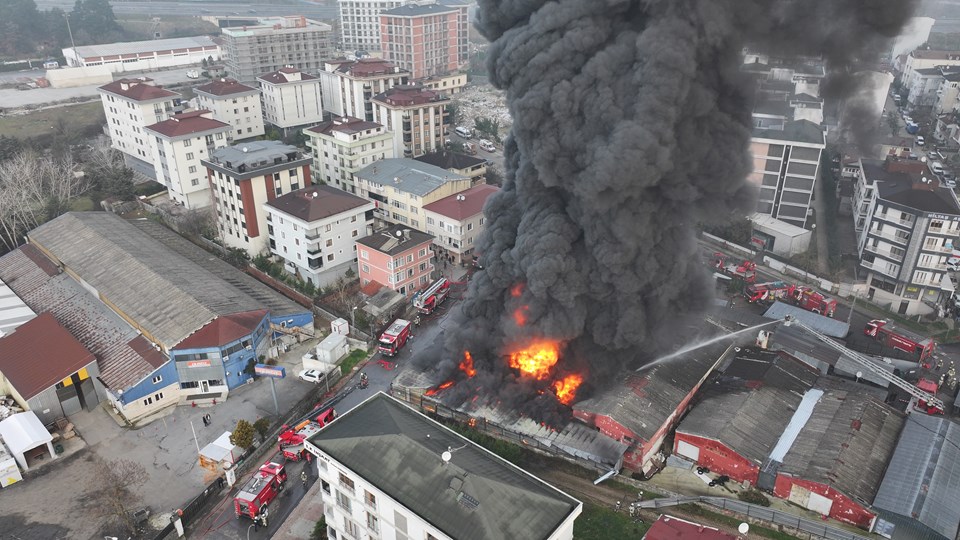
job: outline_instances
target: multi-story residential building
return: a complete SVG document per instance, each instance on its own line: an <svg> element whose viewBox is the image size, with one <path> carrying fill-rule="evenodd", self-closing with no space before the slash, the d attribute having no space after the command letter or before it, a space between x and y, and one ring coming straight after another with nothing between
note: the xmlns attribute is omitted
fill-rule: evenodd
<svg viewBox="0 0 960 540"><path fill-rule="evenodd" d="M299 16L259 18L257 26L230 27L221 29L227 75L243 83L254 83L261 74L275 71L289 65L299 70L321 71L324 60L333 57L333 31L331 25Z"/></svg>
<svg viewBox="0 0 960 540"><path fill-rule="evenodd" d="M355 176L356 172L369 164L379 160L393 158L393 136L379 124L350 117L341 117L304 130L307 140L307 145L311 148L314 159L313 173L315 182L322 182L352 193L357 193Z"/></svg>
<svg viewBox="0 0 960 540"><path fill-rule="evenodd" d="M445 150L422 155L415 158L416 161L432 165L471 179L473 185L484 183L487 170L488 162L484 159L477 157Z"/></svg>
<svg viewBox="0 0 960 540"><path fill-rule="evenodd" d="M339 0L340 24L340 49L354 54L361 53L377 53L381 52L380 35L380 22L379 15L382 11L399 7L409 0Z"/></svg>
<svg viewBox="0 0 960 540"><path fill-rule="evenodd" d="M284 144L278 141L253 141L217 149L206 159L201 161L213 193L218 231L225 246L243 249L252 257L268 253L267 216L263 208L264 203L291 192L311 185L310 158L300 154L296 147Z"/></svg>
<svg viewBox="0 0 960 540"><path fill-rule="evenodd" d="M953 71L945 73L936 92L936 104L934 110L935 114L953 113L957 111L960 104L960 88L957 87L960 85L960 72Z"/></svg>
<svg viewBox="0 0 960 540"><path fill-rule="evenodd" d="M431 165L406 158L383 159L367 166L356 173L358 194L375 202L377 206L376 217L385 222L399 224L422 230L426 228L424 206L447 196L462 192L471 187L471 179Z"/></svg>
<svg viewBox="0 0 960 540"><path fill-rule="evenodd" d="M164 121L180 110L181 95L156 85L151 78L120 79L99 88L112 147L130 157L152 165L153 161L149 137L144 131L147 126Z"/></svg>
<svg viewBox="0 0 960 540"><path fill-rule="evenodd" d="M572 540L574 523L582 510L582 503L433 420L381 392L371 397L305 442L306 449L315 456L329 538L369 538L435 540L458 540L478 537L519 539Z"/></svg>
<svg viewBox="0 0 960 540"><path fill-rule="evenodd" d="M291 273L319 287L327 287L349 271L358 272L356 241L372 233L374 203L330 186L318 185L289 193L265 203L264 208L267 213L270 238L270 252L284 261L284 267Z"/></svg>
<svg viewBox="0 0 960 540"><path fill-rule="evenodd" d="M234 130L230 135L230 139L236 141L264 135L265 131L259 90L242 84L233 79L223 78L194 88L197 97L199 108L212 111L215 119L225 122L233 126Z"/></svg>
<svg viewBox="0 0 960 540"><path fill-rule="evenodd" d="M437 258L455 264L473 261L475 242L485 227L485 219L483 208L488 198L499 191L498 187L485 184L480 184L462 192L442 198L423 207L426 225L426 232L435 238L434 242L437 249Z"/></svg>
<svg viewBox="0 0 960 540"><path fill-rule="evenodd" d="M319 73L323 95L323 103L326 110L338 116L349 116L373 122L374 116L372 98L398 85L405 85L409 82L410 73L401 69L390 63L378 58L362 58L358 60L336 60L325 63L324 70Z"/></svg>
<svg viewBox="0 0 960 540"><path fill-rule="evenodd" d="M361 286L365 286L373 282L379 283L405 296L409 297L432 282L434 266L433 262L434 254L432 247L433 237L421 231L401 225L392 225L356 241Z"/></svg>
<svg viewBox="0 0 960 540"><path fill-rule="evenodd" d="M456 7L450 7L435 3L410 3L380 12L380 29L381 51L384 59L410 72L414 80L457 71L460 67L458 51L460 26L459 22L460 10Z"/></svg>
<svg viewBox="0 0 960 540"><path fill-rule="evenodd" d="M895 178L899 175L904 175L900 179L906 181L912 178L920 178L927 169L927 163L909 159L909 148L907 153L901 154L896 152L888 154L883 160L877 159L862 158L858 160L854 180L852 200L853 219L858 240L865 240L864 233L869 215L869 211L874 201L877 186L876 181L879 177Z"/></svg>
<svg viewBox="0 0 960 540"><path fill-rule="evenodd" d="M914 83L913 79L917 76L917 70L933 68L940 66L956 66L960 65L960 51L951 51L935 50L917 49L902 57L897 59L897 67L900 72L900 82L903 87L910 88Z"/></svg>
<svg viewBox="0 0 960 540"><path fill-rule="evenodd" d="M908 84L904 84L907 105L911 107L934 107L940 104L945 92L948 100L951 94L955 98L957 93L955 84L960 77L960 66L937 66L932 68L923 68L915 70ZM944 92L940 91L944 88L945 82L947 90L951 88L950 83L954 84L952 91ZM934 109L934 113L939 114L943 109ZM947 110L953 108L948 105Z"/></svg>
<svg viewBox="0 0 960 540"><path fill-rule="evenodd" d="M468 83L466 73L452 73L454 74L440 75L430 77L417 81L420 84L427 88L446 95L461 93Z"/></svg>
<svg viewBox="0 0 960 540"><path fill-rule="evenodd" d="M323 110L320 83L317 77L288 66L257 78L262 94L264 115L267 122L286 132L290 129L320 123L323 119Z"/></svg>
<svg viewBox="0 0 960 540"><path fill-rule="evenodd" d="M444 145L449 117L446 108L451 101L441 94L418 85L395 86L373 98L374 121L383 125L394 134L394 155L398 157L415 157L442 149Z"/></svg>
<svg viewBox="0 0 960 540"><path fill-rule="evenodd" d="M756 209L758 213L765 214L800 227L806 226L815 184L819 177L821 154L826 146L825 135L821 127L807 120L785 122L781 128L754 128L750 149L754 162L754 169L747 178L759 188L759 195Z"/></svg>
<svg viewBox="0 0 960 540"><path fill-rule="evenodd" d="M227 146L227 137L232 131L232 125L213 119L212 113L206 109L173 115L170 119L145 127L145 134L150 139L151 152L157 180L168 188L171 200L189 209L205 207L211 204L211 193L206 171L200 160L207 158L215 149Z"/></svg>
<svg viewBox="0 0 960 540"><path fill-rule="evenodd" d="M928 171L906 172L897 167L893 157L887 161L878 163L874 160L863 160L861 182L872 184L874 193L869 203L865 225L859 237L860 266L867 271L868 298L903 315L917 315L931 312L934 306L942 303L952 295L954 288L947 273L947 263L960 236L960 203L952 190L941 186L935 175Z"/></svg>

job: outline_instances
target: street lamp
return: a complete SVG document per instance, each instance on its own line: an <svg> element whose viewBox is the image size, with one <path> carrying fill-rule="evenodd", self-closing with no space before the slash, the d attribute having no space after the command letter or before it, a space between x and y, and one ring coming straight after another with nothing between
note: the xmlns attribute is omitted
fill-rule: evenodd
<svg viewBox="0 0 960 540"><path fill-rule="evenodd" d="M76 55L76 47L72 33L72 32L69 21L69 15L65 12L64 11L64 15L68 29L68 33L70 38L72 48L73 48L74 55Z"/></svg>

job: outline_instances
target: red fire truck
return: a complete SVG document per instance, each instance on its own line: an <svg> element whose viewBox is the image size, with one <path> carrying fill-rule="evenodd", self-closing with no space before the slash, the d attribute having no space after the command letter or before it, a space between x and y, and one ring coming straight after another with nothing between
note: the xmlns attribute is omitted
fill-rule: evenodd
<svg viewBox="0 0 960 540"><path fill-rule="evenodd" d="M261 515L266 515L267 506L283 489L287 479L287 475L283 465L272 462L266 462L241 488L234 499L235 511L237 518L244 516L254 519Z"/></svg>
<svg viewBox="0 0 960 540"><path fill-rule="evenodd" d="M887 346L917 355L917 361L922 362L933 354L936 345L932 338L926 338L884 320L876 319L867 323L864 330L864 334L873 337Z"/></svg>
<svg viewBox="0 0 960 540"><path fill-rule="evenodd" d="M449 291L450 285L449 281L445 278L441 277L428 288L421 292L414 301L414 306L421 314L430 315L445 299Z"/></svg>
<svg viewBox="0 0 960 540"><path fill-rule="evenodd" d="M397 319L392 323L388 329L383 332L379 339L378 349L382 355L389 356L395 356L405 344L409 338L411 333L411 323L403 319Z"/></svg>
<svg viewBox="0 0 960 540"><path fill-rule="evenodd" d="M944 414L944 411L937 406L926 401L918 398L915 408L926 413L931 415L940 414ZM938 386L936 382L922 377L917 383L917 387L926 392L936 397L938 390Z"/></svg>
<svg viewBox="0 0 960 540"><path fill-rule="evenodd" d="M307 456L304 442L319 431L336 417L335 410L331 408L322 412L314 418L304 420L288 429L285 429L278 437L279 450L287 460L294 461L299 461Z"/></svg>
<svg viewBox="0 0 960 540"><path fill-rule="evenodd" d="M754 283L756 280L756 265L753 261L747 260L742 261L739 265L726 263L727 257L723 252L716 252L714 255L714 263L713 265L716 270L740 279L747 283Z"/></svg>
<svg viewBox="0 0 960 540"><path fill-rule="evenodd" d="M788 296L793 286L782 281L769 282L749 285L744 288L744 297L751 303L758 303L771 304L778 299Z"/></svg>
<svg viewBox="0 0 960 540"><path fill-rule="evenodd" d="M809 287L798 287L792 287L790 296L795 305L809 311L829 317L834 317L837 306L837 300L825 296Z"/></svg>

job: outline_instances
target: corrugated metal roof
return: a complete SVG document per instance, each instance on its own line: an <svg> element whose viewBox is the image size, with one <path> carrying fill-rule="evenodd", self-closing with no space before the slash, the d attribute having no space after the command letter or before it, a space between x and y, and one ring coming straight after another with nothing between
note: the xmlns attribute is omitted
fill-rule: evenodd
<svg viewBox="0 0 960 540"><path fill-rule="evenodd" d="M960 425L946 418L914 413L908 417L874 502L875 506L903 516L914 518L949 539L955 538L960 528L960 437Z"/></svg>
<svg viewBox="0 0 960 540"><path fill-rule="evenodd" d="M79 46L75 48L78 56L85 58L144 53L202 47L218 47L210 36L191 36L186 37L130 42L124 42L96 45Z"/></svg>
<svg viewBox="0 0 960 540"><path fill-rule="evenodd" d="M430 164L407 158L392 158L378 161L365 167L354 175L369 182L422 197L427 195L449 182L460 180L468 180L468 178Z"/></svg>
<svg viewBox="0 0 960 540"><path fill-rule="evenodd" d="M763 314L765 318L777 320L783 320L786 316L790 316L806 326L810 327L819 332L832 337L845 339L850 330L850 326L845 322L811 312L806 310L783 302L777 301Z"/></svg>
<svg viewBox="0 0 960 540"><path fill-rule="evenodd" d="M0 280L0 337L10 333L21 325L34 318L37 314L7 285Z"/></svg>

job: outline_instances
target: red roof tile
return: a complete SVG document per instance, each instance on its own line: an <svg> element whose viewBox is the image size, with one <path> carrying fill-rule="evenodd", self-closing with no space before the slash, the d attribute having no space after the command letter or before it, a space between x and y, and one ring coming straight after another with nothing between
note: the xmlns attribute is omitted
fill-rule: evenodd
<svg viewBox="0 0 960 540"><path fill-rule="evenodd" d="M261 322L268 312L267 310L255 310L218 317L210 322L175 346L177 350L221 347L251 334Z"/></svg>
<svg viewBox="0 0 960 540"><path fill-rule="evenodd" d="M365 296L369 298L373 296L378 292L386 286L374 280L368 283L368 284L361 287L360 292Z"/></svg>
<svg viewBox="0 0 960 540"><path fill-rule="evenodd" d="M363 120L349 116L343 116L317 125L309 129L309 131L320 134L325 134L329 135L333 132L339 132L348 134L357 133L370 129L384 127L379 123Z"/></svg>
<svg viewBox="0 0 960 540"><path fill-rule="evenodd" d="M392 63L382 59L368 58L364 58L355 61L340 63L336 70L354 77L367 77L379 75L394 74L410 74L405 70L399 69Z"/></svg>
<svg viewBox="0 0 960 540"><path fill-rule="evenodd" d="M234 79L226 78L221 79L196 87L194 91L219 96L229 95L256 91L256 89L240 83Z"/></svg>
<svg viewBox="0 0 960 540"><path fill-rule="evenodd" d="M98 89L111 93L136 101L150 101L159 99L180 97L180 94L165 89L160 86L156 86L152 84L152 79L145 78L143 79L120 79L100 87Z"/></svg>
<svg viewBox="0 0 960 540"><path fill-rule="evenodd" d="M267 205L309 223L339 214L372 203L370 201L339 189L324 185L318 185L294 191L268 202Z"/></svg>
<svg viewBox="0 0 960 540"><path fill-rule="evenodd" d="M652 525L645 536L646 540L736 540L737 536L723 532L715 528L667 515L661 515L659 519Z"/></svg>
<svg viewBox="0 0 960 540"><path fill-rule="evenodd" d="M317 77L293 68L282 68L280 70L262 75L258 79L274 84L283 84L291 82L297 82L315 80L319 78ZM300 73L300 80L296 80L286 75L290 75Z"/></svg>
<svg viewBox="0 0 960 540"><path fill-rule="evenodd" d="M230 129L231 125L206 116L213 114L207 110L199 110L189 112L177 114L167 120L148 126L147 129L168 137L176 137L226 128Z"/></svg>
<svg viewBox="0 0 960 540"><path fill-rule="evenodd" d="M96 360L93 354L57 322L56 318L49 313L44 312L16 329L12 334L0 339L0 370L25 401L29 400L41 392L63 380Z"/></svg>
<svg viewBox="0 0 960 540"><path fill-rule="evenodd" d="M460 221L481 213L488 198L499 191L498 187L486 184L480 184L467 190L438 200L423 207L423 209Z"/></svg>
<svg viewBox="0 0 960 540"><path fill-rule="evenodd" d="M432 102L447 101L443 96L436 92L418 85L398 85L380 94L374 96L373 100L393 106L410 106L423 104Z"/></svg>

